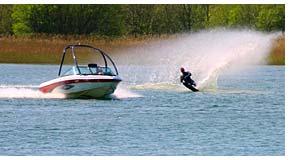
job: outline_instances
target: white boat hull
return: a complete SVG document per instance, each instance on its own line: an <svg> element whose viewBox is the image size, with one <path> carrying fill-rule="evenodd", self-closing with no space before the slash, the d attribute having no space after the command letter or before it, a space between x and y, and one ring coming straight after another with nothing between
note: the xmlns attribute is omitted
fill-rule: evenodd
<svg viewBox="0 0 300 160"><path fill-rule="evenodd" d="M40 85L39 90L44 93L55 93L64 94L66 98L103 98L113 93L115 90L118 84L121 80L118 76L114 76L94 75L72 75L68 76L60 77L59 78L43 83Z"/></svg>

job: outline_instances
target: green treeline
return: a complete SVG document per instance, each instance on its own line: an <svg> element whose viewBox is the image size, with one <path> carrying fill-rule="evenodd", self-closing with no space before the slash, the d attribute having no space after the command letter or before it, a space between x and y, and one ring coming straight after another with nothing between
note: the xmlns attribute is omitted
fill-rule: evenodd
<svg viewBox="0 0 300 160"><path fill-rule="evenodd" d="M262 31L285 31L285 6L281 4L191 4L105 4L94 5L80 4L56 5L42 5L0 5L0 34L5 35L22 35L38 33L49 34L78 35L96 35L112 37L131 35L135 36L142 35L155 35L197 31L201 29L207 29L215 27L244 28L245 27Z"/></svg>

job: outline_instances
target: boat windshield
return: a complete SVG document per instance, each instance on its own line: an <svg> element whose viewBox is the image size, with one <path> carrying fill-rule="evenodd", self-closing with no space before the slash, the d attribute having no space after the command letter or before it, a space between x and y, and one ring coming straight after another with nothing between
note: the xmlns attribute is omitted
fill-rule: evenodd
<svg viewBox="0 0 300 160"><path fill-rule="evenodd" d="M116 74L108 67L95 67L81 66L77 66L79 67L78 68L74 66L73 67L66 71L63 75L63 76L72 75L79 75L79 73L78 69L79 68L81 74L84 75L102 75L115 76Z"/></svg>

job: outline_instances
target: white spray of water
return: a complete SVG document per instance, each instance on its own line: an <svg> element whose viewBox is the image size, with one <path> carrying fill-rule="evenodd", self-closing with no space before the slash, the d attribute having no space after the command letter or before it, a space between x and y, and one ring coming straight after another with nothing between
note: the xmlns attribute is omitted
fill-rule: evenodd
<svg viewBox="0 0 300 160"><path fill-rule="evenodd" d="M265 33L249 30L228 30L217 29L211 30L201 31L197 33L186 34L180 35L173 39L169 40L162 40L126 50L119 54L120 56L116 57L118 63L122 63L128 65L128 74L124 75L128 81L134 81L137 79L143 79L144 83L160 83L164 82L177 84L180 76L179 68L183 67L192 72L192 76L196 81L201 89L216 87L219 74L223 72L227 67L240 69L245 65L262 63L266 57L270 50L273 40L277 37L279 33ZM130 69L130 65L134 67L139 66L148 66L152 69L148 72L140 72L136 73Z"/></svg>
<svg viewBox="0 0 300 160"><path fill-rule="evenodd" d="M49 93L45 94L41 92L38 90L38 86L26 85L1 85L0 88L0 98L24 98L43 99L59 99L64 98L66 97L62 94L56 93ZM142 95L135 93L123 87L118 87L112 96L112 98L121 99L133 98L142 97Z"/></svg>
<svg viewBox="0 0 300 160"><path fill-rule="evenodd" d="M112 96L113 98L120 99L134 98L143 97L142 95L135 93L131 91L130 90L123 87L121 87L119 86L115 91L113 95Z"/></svg>
<svg viewBox="0 0 300 160"><path fill-rule="evenodd" d="M66 97L62 94L45 94L41 92L37 89L37 86L27 85L1 85L0 88L0 98L35 98L40 99L45 98L55 98L57 99L64 98Z"/></svg>

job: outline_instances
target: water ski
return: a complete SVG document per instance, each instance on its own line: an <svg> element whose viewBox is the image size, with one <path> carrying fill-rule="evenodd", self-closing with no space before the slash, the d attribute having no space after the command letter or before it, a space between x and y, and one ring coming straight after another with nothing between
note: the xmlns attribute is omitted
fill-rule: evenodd
<svg viewBox="0 0 300 160"><path fill-rule="evenodd" d="M189 89L193 91L194 92L200 91L198 89L188 83L183 83L184 86Z"/></svg>

